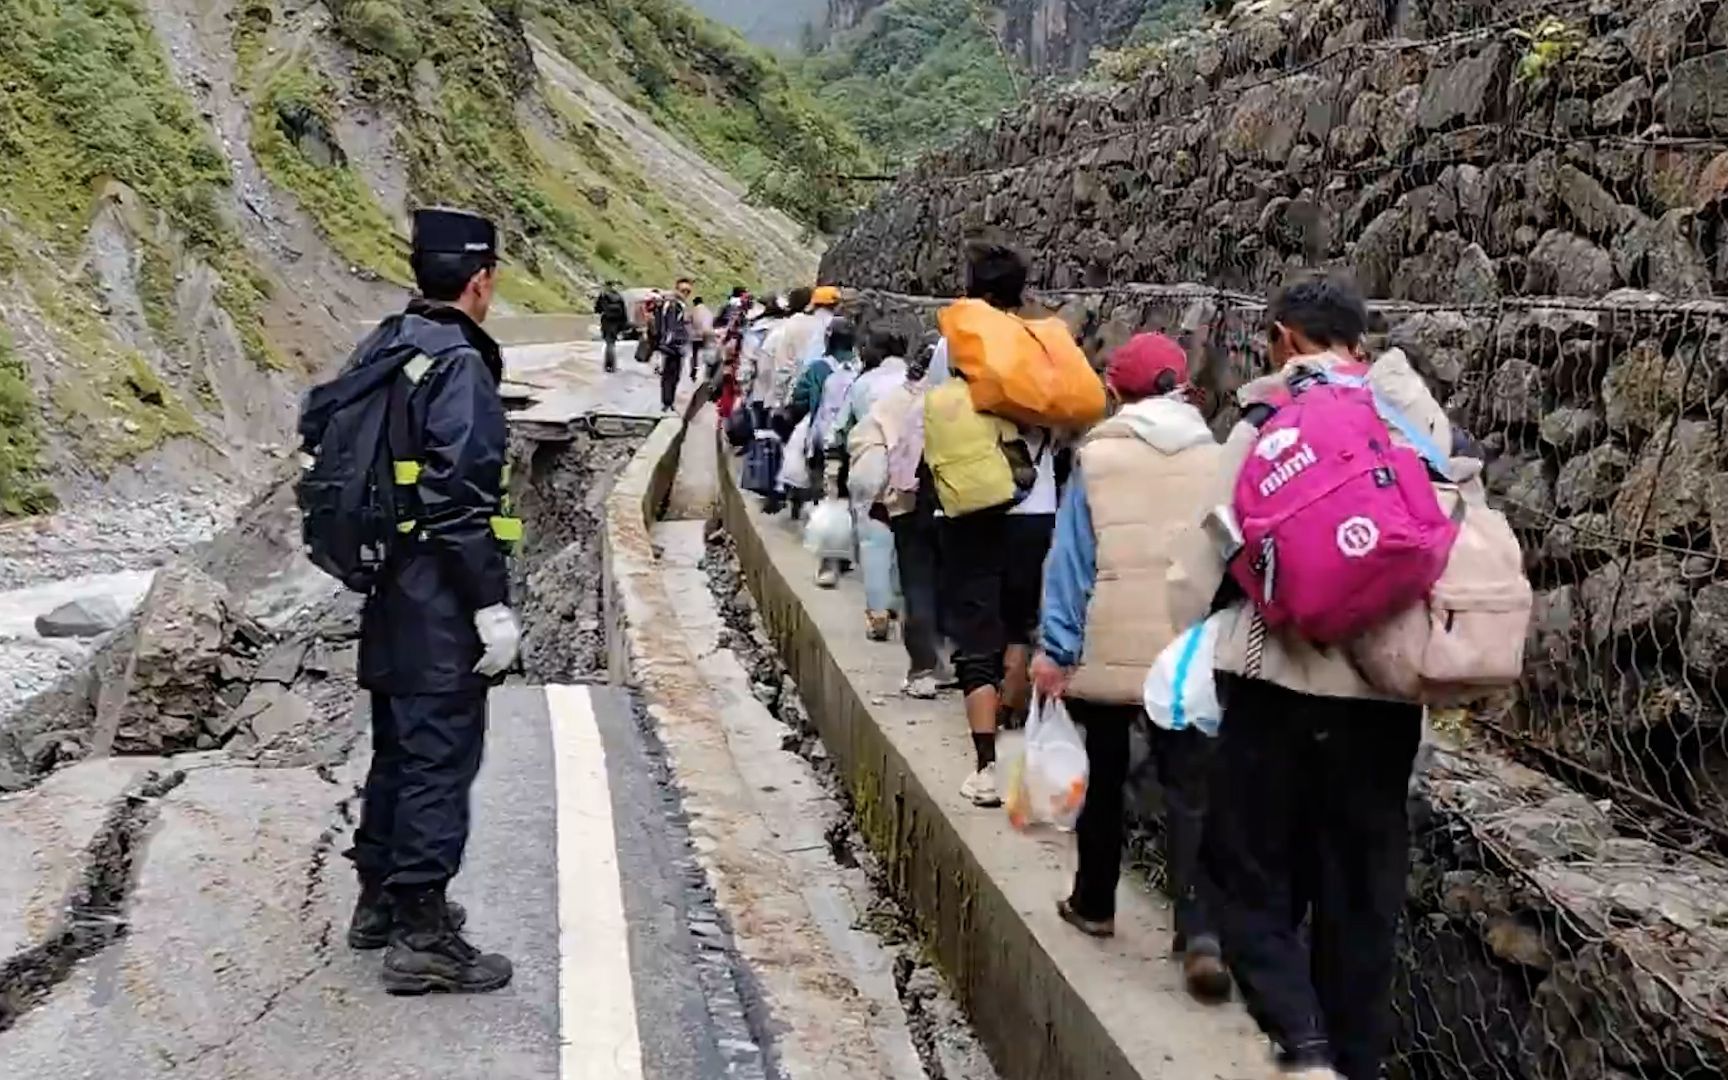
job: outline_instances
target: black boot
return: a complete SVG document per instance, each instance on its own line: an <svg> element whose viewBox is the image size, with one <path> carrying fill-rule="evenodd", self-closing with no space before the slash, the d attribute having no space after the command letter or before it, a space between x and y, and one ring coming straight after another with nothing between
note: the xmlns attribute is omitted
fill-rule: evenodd
<svg viewBox="0 0 1728 1080"><path fill-rule="evenodd" d="M495 954L484 954L465 941L449 922L442 883L394 893L396 916L389 947L384 959L382 979L387 993L408 995L432 992L487 992L501 989L510 982L514 971L508 958Z"/></svg>
<svg viewBox="0 0 1728 1080"><path fill-rule="evenodd" d="M369 881L362 877L360 892L347 933L347 942L350 948L363 951L381 949L388 945L396 911L391 895L381 884ZM466 913L462 906L454 902L445 901L446 918L453 930L460 930L465 925Z"/></svg>

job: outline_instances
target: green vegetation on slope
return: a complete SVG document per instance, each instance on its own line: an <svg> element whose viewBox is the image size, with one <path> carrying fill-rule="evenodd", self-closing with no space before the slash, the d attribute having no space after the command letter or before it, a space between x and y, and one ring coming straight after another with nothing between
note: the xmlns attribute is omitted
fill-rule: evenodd
<svg viewBox="0 0 1728 1080"><path fill-rule="evenodd" d="M331 130L333 123L332 93L323 78L301 64L289 64L272 73L254 98L251 118L252 148L260 165L273 181L296 194L304 207L319 224L334 248L351 263L369 268L402 285L410 282L406 247L371 192L347 164L334 155L308 157L294 139L311 140Z"/></svg>
<svg viewBox="0 0 1728 1080"><path fill-rule="evenodd" d="M39 417L23 364L13 350L10 339L0 330L0 516L41 513L53 509L55 500L40 482L38 459L40 448Z"/></svg>
<svg viewBox="0 0 1728 1080"><path fill-rule="evenodd" d="M848 177L875 170L873 155L856 133L787 72L774 57L744 42L738 34L703 17L679 0L526 0L534 22L560 50L592 76L693 144L748 184L753 199L779 208L812 229L830 233L841 226L868 192Z"/></svg>
<svg viewBox="0 0 1728 1080"><path fill-rule="evenodd" d="M818 98L844 115L887 159L901 164L963 130L991 118L1014 102L1021 74L1004 54L979 16L977 0L891 0L853 30L803 62L804 73L818 88Z"/></svg>
<svg viewBox="0 0 1728 1080"><path fill-rule="evenodd" d="M227 165L175 83L144 13L134 0L5 0L0 10L0 181L0 199L18 244L63 263L78 257L98 189L111 180L133 188L184 237L190 254L214 267L221 279L217 300L232 316L250 358L264 366L277 362L263 337L258 314L265 298L264 287L218 208L222 191L230 182ZM67 428L83 430L105 447L85 461L118 460L108 448L141 451L184 427L167 397L153 390L124 402L130 415L120 419L105 393L55 393L53 404ZM94 361L122 362L129 376L135 356L115 343L105 326L71 328L55 320L56 312L87 312L95 297L89 281L60 281L50 263L21 254L6 240L5 274L26 279L35 293L64 288L75 292L41 307L58 342L76 339L95 384L113 380ZM35 476L39 439L26 419L40 418L41 404L30 404L20 362L13 360L0 411L6 434L0 467L1 513L17 513L41 504L35 495L24 497L3 477ZM166 256L146 259L142 289L152 329L162 333L170 324L156 303L172 295L172 274ZM109 428L130 424L124 438L108 438Z"/></svg>

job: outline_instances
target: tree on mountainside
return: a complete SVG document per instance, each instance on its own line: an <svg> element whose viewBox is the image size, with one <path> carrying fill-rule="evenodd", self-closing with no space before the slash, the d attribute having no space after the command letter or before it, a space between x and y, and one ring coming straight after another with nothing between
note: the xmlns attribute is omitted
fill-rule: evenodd
<svg viewBox="0 0 1728 1080"><path fill-rule="evenodd" d="M803 75L816 86L816 97L841 114L890 161L901 162L1000 112L1018 99L1021 74L1017 62L994 33L989 17L977 0L892 0L872 13L861 26L833 41L825 51L804 61Z"/></svg>

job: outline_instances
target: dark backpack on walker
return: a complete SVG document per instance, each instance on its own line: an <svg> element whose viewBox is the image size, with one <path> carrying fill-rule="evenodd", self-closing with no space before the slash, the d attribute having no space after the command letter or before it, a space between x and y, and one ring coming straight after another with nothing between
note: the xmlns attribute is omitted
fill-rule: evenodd
<svg viewBox="0 0 1728 1080"><path fill-rule="evenodd" d="M421 351L405 345L361 367L351 367L331 381L309 390L303 397L299 425L302 470L296 484L305 553L314 564L354 591L367 592L375 585L399 533L398 525L416 518L414 485L398 483L396 463L418 461L408 407L408 383L399 374Z"/></svg>

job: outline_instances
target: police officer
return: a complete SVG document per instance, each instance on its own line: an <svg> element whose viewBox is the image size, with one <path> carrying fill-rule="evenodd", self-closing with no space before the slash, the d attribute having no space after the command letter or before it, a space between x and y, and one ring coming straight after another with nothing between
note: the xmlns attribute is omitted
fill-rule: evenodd
<svg viewBox="0 0 1728 1080"><path fill-rule="evenodd" d="M383 963L383 984L392 993L496 991L510 982L513 966L504 956L481 953L459 935L465 913L445 899L446 886L459 870L469 829L469 792L481 762L489 685L515 661L521 632L507 601L506 545L520 537L520 524L505 515L506 420L497 388L503 372L500 348L482 328L493 295L497 270L497 232L491 221L466 212L429 208L414 214L411 264L420 293L403 314L386 319L357 354L356 367L411 348L415 354L399 376L415 459L395 462L397 484L412 490L415 519L398 525L401 536L363 610L359 681L372 696L373 756L350 857L360 876L361 892L347 938L356 949L389 947Z"/></svg>

